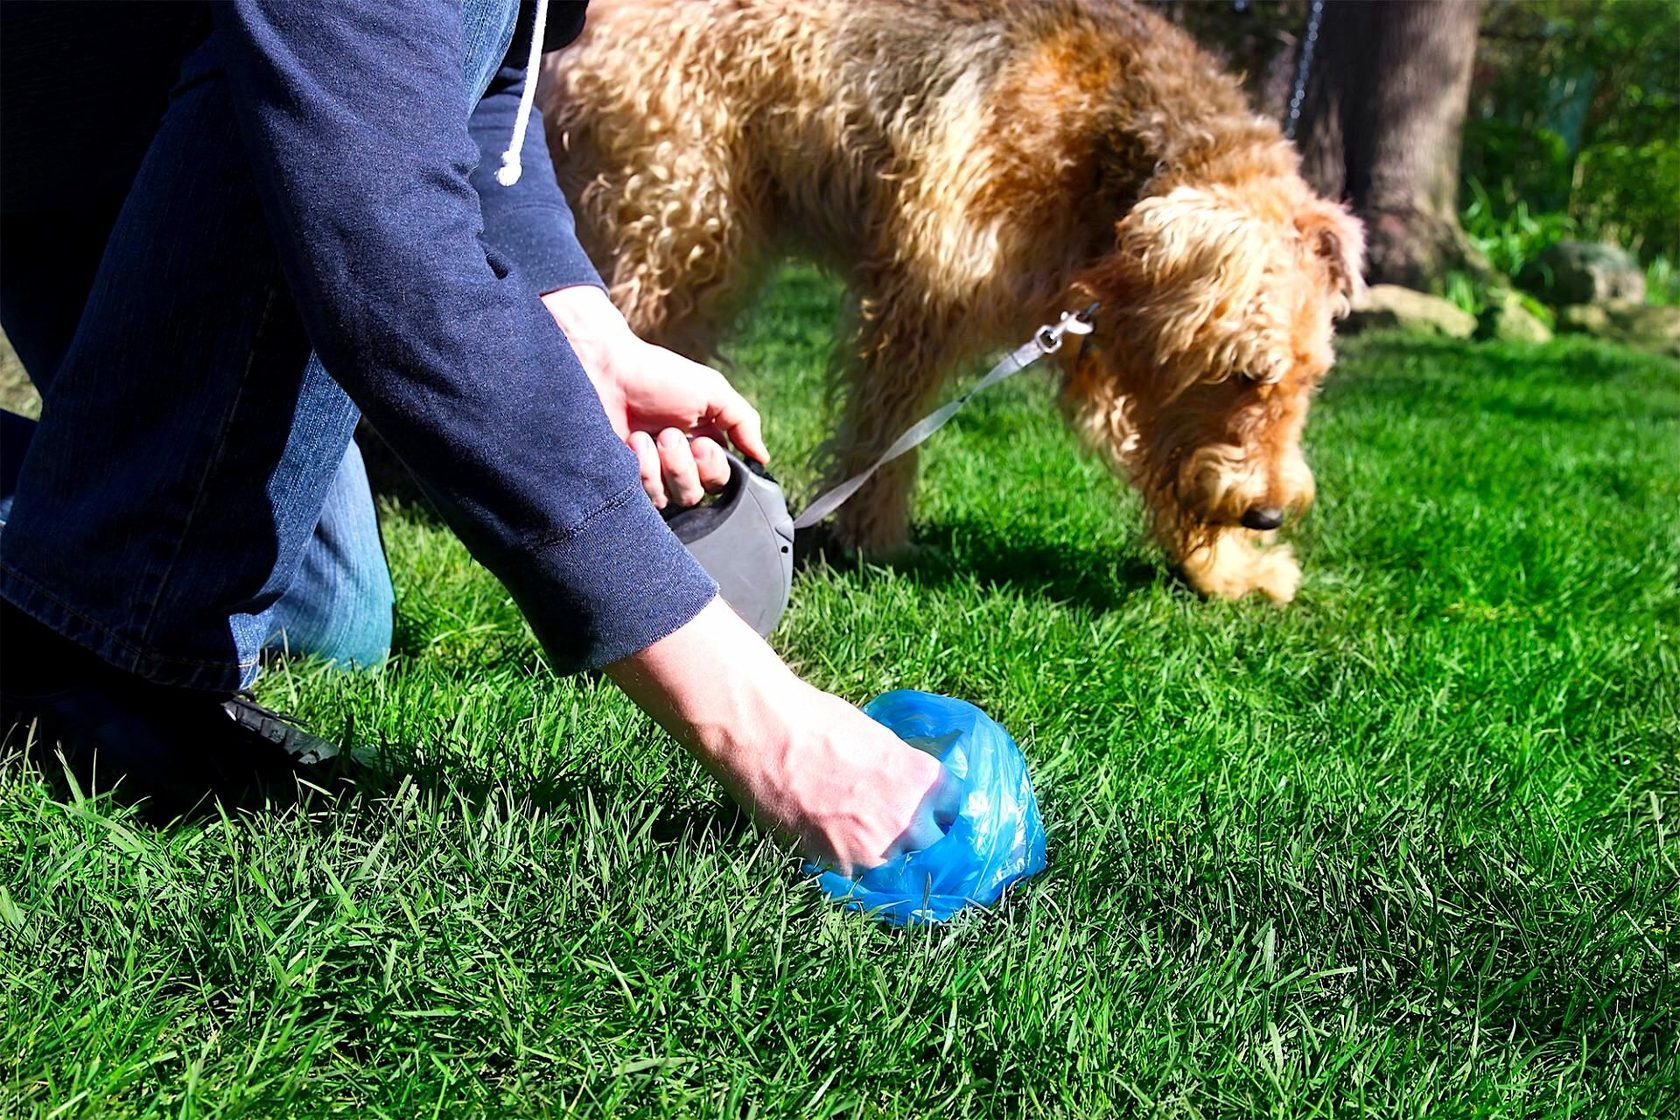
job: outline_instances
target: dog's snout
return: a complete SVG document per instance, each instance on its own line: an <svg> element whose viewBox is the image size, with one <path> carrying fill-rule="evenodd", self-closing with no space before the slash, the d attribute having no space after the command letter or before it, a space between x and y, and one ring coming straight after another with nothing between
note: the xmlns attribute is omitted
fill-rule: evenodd
<svg viewBox="0 0 1680 1120"><path fill-rule="evenodd" d="M1283 510L1273 507L1254 507L1245 511L1240 520L1244 527L1255 530L1267 531L1279 528L1283 521Z"/></svg>

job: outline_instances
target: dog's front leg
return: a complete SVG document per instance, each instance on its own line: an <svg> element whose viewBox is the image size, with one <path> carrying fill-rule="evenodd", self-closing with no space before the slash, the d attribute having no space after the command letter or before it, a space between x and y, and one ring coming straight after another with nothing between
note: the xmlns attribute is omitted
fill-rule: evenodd
<svg viewBox="0 0 1680 1120"><path fill-rule="evenodd" d="M923 314L910 321L903 316L864 318L855 349L848 351L840 364L844 380L844 409L831 445L830 485L863 471L901 435L932 408L949 356L944 342L952 335L939 316L927 314L921 298L907 301ZM838 512L834 528L841 546L875 556L902 554L908 546L911 497L916 479L916 452L912 451L882 467Z"/></svg>

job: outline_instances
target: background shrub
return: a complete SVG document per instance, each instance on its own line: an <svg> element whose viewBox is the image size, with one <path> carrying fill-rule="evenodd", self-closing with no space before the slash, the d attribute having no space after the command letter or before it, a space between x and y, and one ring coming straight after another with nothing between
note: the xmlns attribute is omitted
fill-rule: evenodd
<svg viewBox="0 0 1680 1120"><path fill-rule="evenodd" d="M1463 135L1463 220L1466 231L1499 271L1511 276L1550 243L1570 237L1614 241L1633 251L1646 266L1653 302L1680 303L1673 262L1680 259L1680 6L1661 0L1555 0L1545 3L1498 0L1488 5L1482 26L1470 107Z"/></svg>

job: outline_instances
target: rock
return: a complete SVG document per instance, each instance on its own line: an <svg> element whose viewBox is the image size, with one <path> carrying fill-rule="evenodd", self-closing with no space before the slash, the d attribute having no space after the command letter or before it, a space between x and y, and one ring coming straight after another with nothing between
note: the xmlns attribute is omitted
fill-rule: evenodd
<svg viewBox="0 0 1680 1120"><path fill-rule="evenodd" d="M1553 334L1551 328L1536 314L1524 305L1523 297L1514 292L1507 291L1495 294L1488 307L1478 319L1476 338L1518 342L1541 343L1551 341Z"/></svg>
<svg viewBox="0 0 1680 1120"><path fill-rule="evenodd" d="M1619 304L1570 306L1559 309L1557 323L1559 332L1587 334L1657 353L1680 358L1680 307Z"/></svg>
<svg viewBox="0 0 1680 1120"><path fill-rule="evenodd" d="M1680 358L1680 306L1613 305L1608 308L1610 320L1616 337L1631 346Z"/></svg>
<svg viewBox="0 0 1680 1120"><path fill-rule="evenodd" d="M1536 294L1546 303L1559 306L1593 303L1642 303L1647 295L1644 272L1631 255L1616 245L1592 242L1562 241L1549 247L1519 273L1517 281L1521 287Z"/></svg>
<svg viewBox="0 0 1680 1120"><path fill-rule="evenodd" d="M1464 339L1471 338L1477 327L1476 318L1445 299L1398 286L1380 284L1369 287L1339 329L1347 334L1370 329L1392 329Z"/></svg>
<svg viewBox="0 0 1680 1120"><path fill-rule="evenodd" d="M1602 306L1587 304L1559 307L1556 314L1556 328L1559 333L1586 334L1607 337L1611 329L1609 312Z"/></svg>

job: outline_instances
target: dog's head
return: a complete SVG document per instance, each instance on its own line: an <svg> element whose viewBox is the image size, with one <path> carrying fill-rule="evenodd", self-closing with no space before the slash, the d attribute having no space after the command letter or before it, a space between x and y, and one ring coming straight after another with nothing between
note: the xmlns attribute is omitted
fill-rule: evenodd
<svg viewBox="0 0 1680 1120"><path fill-rule="evenodd" d="M1065 404L1083 431L1146 493L1160 531L1189 548L1227 529L1272 530L1313 499L1314 482L1299 445L1311 395L1332 363L1332 321L1346 312L1360 282L1363 230L1343 208L1316 197L1297 179L1242 187L1180 187L1140 202L1117 224L1115 249L1077 280L1069 302L1100 300L1096 330L1068 364Z"/></svg>

